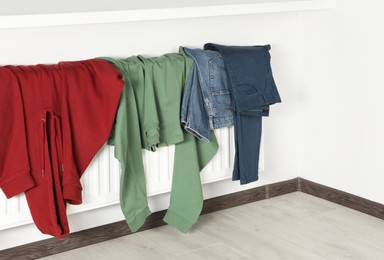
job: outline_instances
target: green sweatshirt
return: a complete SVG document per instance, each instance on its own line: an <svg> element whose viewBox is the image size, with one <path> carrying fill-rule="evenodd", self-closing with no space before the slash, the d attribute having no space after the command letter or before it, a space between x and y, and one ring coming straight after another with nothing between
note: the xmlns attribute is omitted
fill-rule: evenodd
<svg viewBox="0 0 384 260"><path fill-rule="evenodd" d="M212 134L212 139L210 143L197 140L191 135L183 132L180 126L180 110L182 91L189 74L193 60L182 53L173 53L153 58L145 58L141 56L135 56L120 60L109 58L104 58L113 64L116 68L122 72L125 85L121 97L116 117L116 121L108 143L115 146L115 156L121 164L120 197L120 204L127 222L132 232L137 231L144 223L146 219L151 213L148 207L142 152L142 148L155 151L157 147L175 144L175 155L170 206L164 219L169 224L186 233L196 221L201 211L203 203L203 198L200 177L200 171L213 157L217 151L218 147L214 134Z"/></svg>

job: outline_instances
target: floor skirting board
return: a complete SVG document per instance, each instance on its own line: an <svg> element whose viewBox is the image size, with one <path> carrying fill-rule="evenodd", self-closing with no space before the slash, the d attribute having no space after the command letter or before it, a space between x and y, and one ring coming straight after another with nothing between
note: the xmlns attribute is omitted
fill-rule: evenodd
<svg viewBox="0 0 384 260"><path fill-rule="evenodd" d="M384 205L355 195L332 188L313 182L300 178L298 178L299 187L302 192L318 197L361 212L384 220Z"/></svg>
<svg viewBox="0 0 384 260"><path fill-rule="evenodd" d="M356 210L379 218L384 219L384 205L332 188L322 185L300 178L295 179L262 186L243 191L205 200L202 213L205 214L245 204L278 196L297 191L306 193ZM67 238L63 239L52 238L20 246L7 249L0 251L0 259L34 259L71 250L123 236L132 234L124 220L117 222L77 232L71 233ZM162 220L166 211L160 211L152 214L144 225L139 231L161 226L166 224Z"/></svg>

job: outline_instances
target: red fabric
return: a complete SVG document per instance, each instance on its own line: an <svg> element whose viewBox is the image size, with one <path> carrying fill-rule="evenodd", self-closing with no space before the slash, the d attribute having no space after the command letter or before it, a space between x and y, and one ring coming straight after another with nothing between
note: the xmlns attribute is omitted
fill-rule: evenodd
<svg viewBox="0 0 384 260"><path fill-rule="evenodd" d="M0 67L0 186L8 198L25 191L28 204L36 226L44 233L59 237L65 237L69 232L66 210L66 203L78 204L82 202L81 192L82 188L80 181L81 176L97 152L106 141L111 130L120 96L121 91L124 85L121 74L106 61L94 59L76 62L61 62L57 65L11 66Z"/></svg>
<svg viewBox="0 0 384 260"><path fill-rule="evenodd" d="M5 68L0 67L0 186L4 192L7 198L11 198L21 192L30 188L35 184L30 174L29 160L27 152L24 111L21 96L21 91L18 84L17 78Z"/></svg>

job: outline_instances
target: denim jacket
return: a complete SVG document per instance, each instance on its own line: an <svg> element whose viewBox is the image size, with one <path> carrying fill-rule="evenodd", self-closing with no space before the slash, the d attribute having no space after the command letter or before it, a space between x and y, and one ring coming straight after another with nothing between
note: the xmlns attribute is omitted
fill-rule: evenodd
<svg viewBox="0 0 384 260"><path fill-rule="evenodd" d="M185 130L202 140L209 141L210 137L210 130L233 125L234 121L234 107L231 95L230 85L222 56L219 52L209 50L205 51L201 49L189 49L184 47L184 52L194 60L189 78L185 86L181 112L181 122L184 126Z"/></svg>

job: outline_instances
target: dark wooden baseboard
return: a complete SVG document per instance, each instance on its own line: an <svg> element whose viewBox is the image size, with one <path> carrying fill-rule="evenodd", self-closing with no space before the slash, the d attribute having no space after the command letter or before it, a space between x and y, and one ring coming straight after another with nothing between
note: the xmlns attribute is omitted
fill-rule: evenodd
<svg viewBox="0 0 384 260"><path fill-rule="evenodd" d="M301 190L303 192L338 204L347 207L384 220L384 205L361 197L345 192L332 188L300 178L298 180L300 184Z"/></svg>
<svg viewBox="0 0 384 260"><path fill-rule="evenodd" d="M258 201L285 194L297 191L297 178L293 179L272 184L266 185L243 191L225 195L218 197L210 199L204 201L204 205L203 207L202 214L205 214L238 206L252 202Z"/></svg>
<svg viewBox="0 0 384 260"><path fill-rule="evenodd" d="M262 186L206 200L205 199L202 214L205 214L226 209L261 200L294 192L299 191L348 207L379 218L384 219L384 205L354 195L300 178L295 179ZM132 233L124 220L117 222L73 233L64 239L52 238L20 246L7 249L0 251L0 259L34 259L67 251L112 239L131 234ZM145 230L164 225L163 218L167 211L163 210L152 214L147 220L139 232Z"/></svg>

